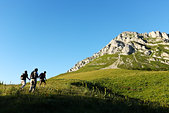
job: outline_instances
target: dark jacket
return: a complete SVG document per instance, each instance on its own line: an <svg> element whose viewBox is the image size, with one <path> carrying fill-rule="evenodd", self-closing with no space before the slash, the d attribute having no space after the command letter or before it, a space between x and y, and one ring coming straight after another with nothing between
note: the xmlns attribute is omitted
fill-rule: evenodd
<svg viewBox="0 0 169 113"><path fill-rule="evenodd" d="M40 79L44 79L42 80L46 79L46 74L44 73L42 73L39 75Z"/></svg>
<svg viewBox="0 0 169 113"><path fill-rule="evenodd" d="M33 71L30 76L30 79L37 79L38 77L38 73L34 71Z"/></svg>
<svg viewBox="0 0 169 113"><path fill-rule="evenodd" d="M21 75L21 80L26 80L26 78L30 79L28 78L28 74L25 73Z"/></svg>

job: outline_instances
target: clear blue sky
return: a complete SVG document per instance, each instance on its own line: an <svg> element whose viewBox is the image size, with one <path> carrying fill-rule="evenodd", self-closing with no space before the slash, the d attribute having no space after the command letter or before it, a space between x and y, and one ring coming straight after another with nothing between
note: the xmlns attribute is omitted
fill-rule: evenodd
<svg viewBox="0 0 169 113"><path fill-rule="evenodd" d="M142 33L146 32L157 31L165 32L169 33L169 0L0 0L0 81L4 81L8 84L11 80L14 83L20 83L20 76L24 70L28 70L29 75L34 68L39 68L39 73L45 70L47 71L47 77L49 78L65 72L77 62L87 57L91 56L102 48L110 41L120 33L124 31L133 31Z"/></svg>

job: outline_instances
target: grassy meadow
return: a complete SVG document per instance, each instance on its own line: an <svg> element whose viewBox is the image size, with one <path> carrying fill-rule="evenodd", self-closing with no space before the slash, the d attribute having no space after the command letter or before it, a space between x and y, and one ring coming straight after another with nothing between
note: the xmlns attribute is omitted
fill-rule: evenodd
<svg viewBox="0 0 169 113"><path fill-rule="evenodd" d="M132 113L165 113L169 112L169 87L168 89L169 84L168 71L144 71L136 70L114 69L108 69L104 70L99 70L83 72L75 72L62 74L58 76L48 79L46 87L40 86L42 87L37 86L36 92L30 93L28 92L29 86L29 82L23 90L19 90L21 85L0 85L0 113L28 113L32 112L41 113Z"/></svg>

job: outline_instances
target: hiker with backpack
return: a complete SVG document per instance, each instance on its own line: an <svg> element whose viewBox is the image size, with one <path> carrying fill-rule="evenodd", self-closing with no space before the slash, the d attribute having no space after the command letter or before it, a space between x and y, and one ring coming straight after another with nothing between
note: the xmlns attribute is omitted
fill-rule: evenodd
<svg viewBox="0 0 169 113"><path fill-rule="evenodd" d="M26 83L26 77L29 81L30 79L28 77L27 71L26 71L21 75L20 80L21 78L21 85L22 83L21 89L23 89L25 87Z"/></svg>
<svg viewBox="0 0 169 113"><path fill-rule="evenodd" d="M29 92L34 91L36 87L38 75L38 69L37 68L33 71L32 72L30 76L31 81L30 82L30 87Z"/></svg>
<svg viewBox="0 0 169 113"><path fill-rule="evenodd" d="M43 74L42 72L39 76L40 77L40 81L39 85L40 87L43 82L44 82L44 85L46 85L46 80L47 82L46 76L46 72L45 70Z"/></svg>

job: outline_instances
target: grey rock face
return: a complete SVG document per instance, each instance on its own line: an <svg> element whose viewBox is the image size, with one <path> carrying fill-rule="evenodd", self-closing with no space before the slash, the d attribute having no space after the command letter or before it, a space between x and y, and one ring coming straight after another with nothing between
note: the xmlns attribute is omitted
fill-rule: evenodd
<svg viewBox="0 0 169 113"><path fill-rule="evenodd" d="M124 55L128 55L131 54L135 52L135 49L133 48L134 47L128 44L126 44L125 47L124 46L121 52L123 52L120 54Z"/></svg>
<svg viewBox="0 0 169 113"><path fill-rule="evenodd" d="M153 31L149 33L149 36L155 38L156 37L156 33Z"/></svg>
<svg viewBox="0 0 169 113"><path fill-rule="evenodd" d="M138 51L141 52L146 55L151 55L153 51L146 47L149 46L155 46L159 45L155 42L160 42L162 44L169 44L169 35L166 33L162 33L158 31L153 31L149 33L145 33L129 32L128 31L120 34L115 38L108 43L105 47L98 52L94 54L94 55L83 60L79 62L73 67L67 72L71 72L79 70L79 69L95 59L106 54L113 54L128 55L132 54ZM162 56L167 56L166 53L163 53ZM158 57L155 55L153 55L153 57Z"/></svg>
<svg viewBox="0 0 169 113"><path fill-rule="evenodd" d="M163 32L162 35L163 38L168 39L169 39L168 35L166 35L168 34Z"/></svg>
<svg viewBox="0 0 169 113"><path fill-rule="evenodd" d="M154 38L157 37L162 37L162 35L160 31L156 31L156 32L153 31L149 33L149 36Z"/></svg>

